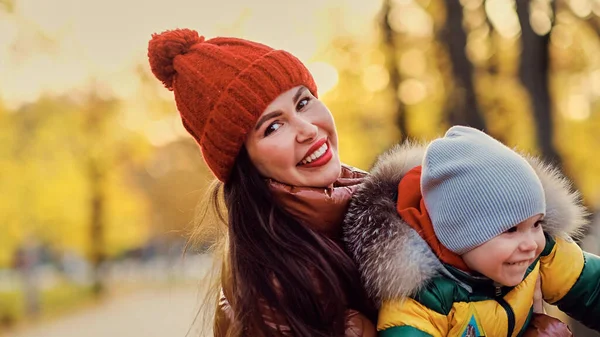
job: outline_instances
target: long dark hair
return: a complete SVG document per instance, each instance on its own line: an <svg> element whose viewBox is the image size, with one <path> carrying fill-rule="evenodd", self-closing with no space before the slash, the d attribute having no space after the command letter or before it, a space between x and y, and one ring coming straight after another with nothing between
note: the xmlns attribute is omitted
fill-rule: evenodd
<svg viewBox="0 0 600 337"><path fill-rule="evenodd" d="M280 335L279 327L267 326L264 322L264 316L271 316L275 322L289 326L292 336L343 336L345 329L345 309L352 308L369 315L370 307L364 307L367 302L355 264L334 241L305 227L295 218L281 208L273 198L266 183L251 162L246 149L242 148L231 174L223 189L224 200L228 215L229 254L227 258L233 283L233 298L229 299L235 314L234 326L235 335L261 334L265 336Z"/></svg>

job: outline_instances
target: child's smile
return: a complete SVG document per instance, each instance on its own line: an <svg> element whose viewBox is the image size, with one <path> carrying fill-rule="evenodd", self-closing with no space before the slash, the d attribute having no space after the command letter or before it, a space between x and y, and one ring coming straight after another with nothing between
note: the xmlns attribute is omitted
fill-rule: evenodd
<svg viewBox="0 0 600 337"><path fill-rule="evenodd" d="M542 251L545 245L545 239L541 224L542 215L535 215L518 224L514 227L470 251L462 255L462 257L468 267L505 286L515 286L523 280L528 267L532 264Z"/></svg>
<svg viewBox="0 0 600 337"><path fill-rule="evenodd" d="M506 262L505 265L513 267L517 267L528 266L531 264L532 260L527 259L529 260L525 260L514 262Z"/></svg>

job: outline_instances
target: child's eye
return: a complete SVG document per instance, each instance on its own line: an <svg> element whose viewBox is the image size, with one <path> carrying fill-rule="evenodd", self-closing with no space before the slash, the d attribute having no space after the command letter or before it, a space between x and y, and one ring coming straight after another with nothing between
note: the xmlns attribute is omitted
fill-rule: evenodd
<svg viewBox="0 0 600 337"><path fill-rule="evenodd" d="M534 225L534 228L538 228L543 226L542 225L544 224L544 221L542 220L537 221Z"/></svg>
<svg viewBox="0 0 600 337"><path fill-rule="evenodd" d="M513 227L505 231L505 233L513 233L517 231L517 227L515 227L517 226Z"/></svg>
<svg viewBox="0 0 600 337"><path fill-rule="evenodd" d="M265 137L278 130L282 125L283 124L279 122L275 122L271 124L265 129L264 135Z"/></svg>

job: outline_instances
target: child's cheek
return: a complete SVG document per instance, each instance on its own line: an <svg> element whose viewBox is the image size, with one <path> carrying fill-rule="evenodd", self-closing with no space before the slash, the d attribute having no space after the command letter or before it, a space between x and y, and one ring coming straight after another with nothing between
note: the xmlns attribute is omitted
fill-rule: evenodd
<svg viewBox="0 0 600 337"><path fill-rule="evenodd" d="M541 230L537 240L537 245L538 245L536 253L536 257L539 257L541 253L545 247L546 243L546 239L542 231Z"/></svg>

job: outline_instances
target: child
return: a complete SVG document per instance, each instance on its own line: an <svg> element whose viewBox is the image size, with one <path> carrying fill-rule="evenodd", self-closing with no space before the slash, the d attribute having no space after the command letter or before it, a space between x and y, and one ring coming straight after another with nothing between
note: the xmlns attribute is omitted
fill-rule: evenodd
<svg viewBox="0 0 600 337"><path fill-rule="evenodd" d="M576 193L571 193L565 179L555 170L532 159L527 160L489 136L472 128L458 126L450 128L444 137L431 142L425 150L413 145L394 148L380 158L368 178L354 196L345 222L344 239L360 270L367 290L380 305L378 327L381 336L521 336L531 321L534 290L540 277L543 298L592 329L600 331L600 258L582 251L570 238L584 224L585 212Z"/></svg>

